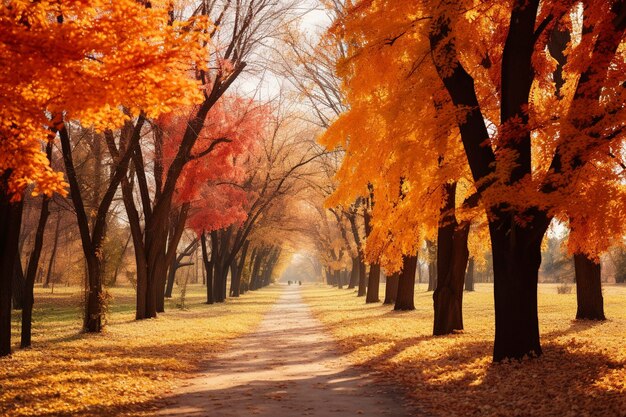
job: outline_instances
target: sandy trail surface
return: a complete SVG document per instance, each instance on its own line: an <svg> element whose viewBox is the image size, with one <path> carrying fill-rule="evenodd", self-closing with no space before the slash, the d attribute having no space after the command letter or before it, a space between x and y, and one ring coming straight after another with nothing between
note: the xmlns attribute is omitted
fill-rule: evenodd
<svg viewBox="0 0 626 417"><path fill-rule="evenodd" d="M313 317L309 308L302 300L299 286L285 286L280 298L268 313L257 330L234 341L227 350L216 357L205 372L190 380L186 384L166 398L167 406L156 415L163 416L204 416L219 417L260 416L282 417L301 416L336 417L351 416L409 416L417 414L414 409L405 404L401 394L391 386L377 382L361 367L352 366L339 351L318 320Z"/></svg>

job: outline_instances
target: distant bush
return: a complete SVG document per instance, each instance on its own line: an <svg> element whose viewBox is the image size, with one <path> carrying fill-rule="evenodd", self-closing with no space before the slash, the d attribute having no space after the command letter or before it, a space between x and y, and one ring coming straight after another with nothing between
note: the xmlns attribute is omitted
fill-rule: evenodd
<svg viewBox="0 0 626 417"><path fill-rule="evenodd" d="M557 286L557 293L560 294L568 294L572 293L573 287L573 285L568 283L562 283Z"/></svg>

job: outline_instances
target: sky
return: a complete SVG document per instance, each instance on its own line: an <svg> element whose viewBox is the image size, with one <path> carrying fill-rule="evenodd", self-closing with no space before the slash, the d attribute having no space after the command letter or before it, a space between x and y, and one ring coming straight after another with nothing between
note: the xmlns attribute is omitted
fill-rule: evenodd
<svg viewBox="0 0 626 417"><path fill-rule="evenodd" d="M242 77L235 87L240 94L257 98L261 100L270 97L275 97L280 90L281 83L285 85L287 81L268 71L261 74L255 74L247 73ZM303 0L301 10L302 15L299 20L300 29L309 37L313 37L318 36L324 32L331 22L319 0Z"/></svg>

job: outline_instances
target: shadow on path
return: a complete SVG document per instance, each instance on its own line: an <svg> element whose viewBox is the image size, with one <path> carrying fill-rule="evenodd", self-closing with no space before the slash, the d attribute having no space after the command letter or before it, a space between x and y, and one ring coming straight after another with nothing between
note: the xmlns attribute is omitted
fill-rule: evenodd
<svg viewBox="0 0 626 417"><path fill-rule="evenodd" d="M206 372L166 398L167 407L156 414L162 416L197 416L230 417L251 415L276 417L299 416L339 417L360 415L367 416L405 416L416 415L414 410L403 404L403 397L394 387L377 382L361 368L352 367L336 349L334 341L326 334L321 324L312 316L308 306L302 302L298 286L285 289L279 300L266 317L257 331L237 340L228 351L219 355Z"/></svg>

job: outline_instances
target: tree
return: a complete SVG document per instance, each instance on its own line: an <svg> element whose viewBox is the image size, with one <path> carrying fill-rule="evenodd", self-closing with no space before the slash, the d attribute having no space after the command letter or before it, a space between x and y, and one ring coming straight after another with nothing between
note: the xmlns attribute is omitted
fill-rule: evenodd
<svg viewBox="0 0 626 417"><path fill-rule="evenodd" d="M473 183L461 202L475 194L476 206L455 205L461 216L477 217L481 209L487 212L493 255L496 308L495 360L540 354L536 299L537 272L540 264L540 244L553 217L568 218L573 232L579 229L581 249L573 250L591 255L607 249L606 243L623 234L615 210L608 205L608 194L614 199L623 192L616 177L618 161L612 160L622 140L622 115L619 105L623 90L618 72L623 61L619 48L624 28L622 2L589 2L584 10L603 10L602 14L589 13L584 26L593 29L581 34L582 42L567 54L576 63L565 67L562 75L568 80L562 99L555 101L553 67L547 63L548 39L563 17L573 10L570 2L540 2L513 2L511 7L491 1L477 5L471 2L425 1L421 2L360 2L335 27L351 45L348 57L339 67L350 110L337 119L323 139L328 144L342 143L347 149L346 158L339 174L343 183L335 197L345 201L355 192L364 196L368 182L383 191L376 204L385 208L373 214L377 225L383 225L375 235L394 236L394 243L375 250L388 263L398 264L400 255L416 253L409 243L419 236L417 224L425 229L423 236L433 236L433 219L437 219L441 201L434 191L463 177ZM589 244L589 233L600 229L598 224L610 225L609 232L598 241L604 246ZM386 192L403 177L408 193L398 205L397 193ZM420 215L404 215L403 203ZM599 187L607 196L594 195L590 189ZM604 209L599 212L587 197L593 198ZM571 181L580 175L589 181Z"/></svg>
<svg viewBox="0 0 626 417"><path fill-rule="evenodd" d="M167 105L187 103L199 95L192 87L197 83L182 75L181 60L193 61L199 54L197 46L199 39L197 31L182 30L184 25L168 25L168 9L149 7L133 0L116 2L96 1L89 4L78 1L65 2L62 6L48 3L12 2L11 6L3 7L0 18L0 43L9 66L0 80L3 89L2 110L4 116L0 134L3 138L0 168L2 175L2 218L5 222L13 215L19 216L19 200L26 185L35 183L34 193L64 192L65 184L61 174L52 171L41 148L40 139L52 139L48 131L61 134L70 189L77 212L85 252L88 256L90 285L85 317L85 330L98 332L101 326L99 263L96 256L103 238L103 224L95 225L91 236L82 208L78 186L71 163L69 133L64 121L72 119L101 130L118 122L121 115L118 104L128 103L135 115L140 107L148 114L156 114ZM2 251L3 265L11 263L14 241L6 241L7 249ZM75 86L90 86L88 94L76 94ZM3 346L8 344L7 326L0 331ZM117 176L113 175L109 194L111 199L117 185ZM108 196L103 202L101 215L109 208ZM3 267L0 282L9 279ZM58 51L53 61L49 59L50 50ZM13 238L12 226L6 225L8 236ZM2 294L12 294L8 284ZM99 33L100 36L84 36L84 33Z"/></svg>

